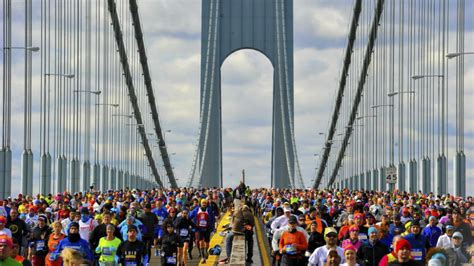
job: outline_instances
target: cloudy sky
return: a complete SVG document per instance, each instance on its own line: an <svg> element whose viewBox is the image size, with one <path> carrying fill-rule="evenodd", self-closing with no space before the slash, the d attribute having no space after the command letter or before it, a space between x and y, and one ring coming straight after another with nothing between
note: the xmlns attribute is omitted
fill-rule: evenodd
<svg viewBox="0 0 474 266"><path fill-rule="evenodd" d="M201 0L139 0L139 6L149 61L161 121L165 130L171 130L166 136L169 152L175 154L171 158L179 184L184 185L188 179L195 151L199 125L200 54L201 48ZM320 152L324 139L318 132L327 132L328 124L334 101L351 17L353 0L294 0L294 62L295 132L297 149L304 180L307 186L314 177L318 161L314 154ZM226 187L238 184L242 168L246 170L247 182L250 186L269 186L271 169L271 150L273 71L271 64L264 55L252 50L241 50L228 57L222 67L223 180ZM474 188L474 136L474 105L466 104L466 116L465 135L468 175L468 195ZM14 147L22 149L22 94L20 89L14 93L14 108L17 112L14 119ZM466 86L466 103L474 101L474 58L466 56L465 80ZM467 17L466 51L474 51L473 18ZM22 88L22 60L14 61L14 74L19 78L13 80L14 86ZM21 31L13 31L14 39L22 41L23 27ZM14 11L21 15L23 6L20 2L15 4ZM19 167L14 172L14 183L19 180ZM474 4L469 2L466 10L473 10ZM13 193L18 192L20 187L14 186ZM35 179L38 168L35 164ZM20 15L14 19L21 21ZM455 118L450 118L451 126ZM20 164L18 157L14 163ZM453 176L451 168L448 176ZM450 144L453 138L451 133Z"/></svg>
<svg viewBox="0 0 474 266"><path fill-rule="evenodd" d="M159 96L160 115L166 124L173 132L167 137L172 151L177 153L173 160L178 178L187 180L194 153L199 120L199 95L201 1L187 0L174 0L172 1L141 1L141 12L151 66ZM353 1L294 0L294 50L295 126L296 142L303 175L307 185L314 176L317 159L313 155L320 152L324 138L317 132L326 132L340 70L343 52L347 42L348 27L351 19ZM222 69L223 168L224 178L224 185L236 185L242 169L246 169L249 184L255 186L264 186L270 184L272 107L272 70L270 62L260 53L249 50L242 50L230 56L224 63ZM467 151L473 147L474 126L471 122L472 117L467 106L466 141ZM473 74L472 62L466 61L466 84L472 84ZM467 20L467 28L472 32L472 20ZM468 167L469 179L473 180L472 167ZM473 43L468 41L473 36L468 34L466 44ZM468 157L468 165L473 165L472 161ZM471 97L472 93L466 90L466 94Z"/></svg>
<svg viewBox="0 0 474 266"><path fill-rule="evenodd" d="M167 127L173 131L167 137L170 150L178 154L172 158L178 178L187 180L194 153L199 123L199 113L201 6L200 1L188 0L172 1L143 1L140 8L152 71L159 97L160 115ZM316 133L325 131L331 105L327 103L334 93L338 70L346 42L347 30L352 10L351 1L321 1L300 0L294 1L295 83L295 124L296 138L302 169L307 185L314 174L316 159L313 154L318 152L323 138ZM228 57L222 67L222 113L223 135L223 178L225 187L237 185L242 169L246 169L247 181L251 186L264 186L270 184L271 162L271 150L273 71L270 61L261 53L251 50L242 50Z"/></svg>

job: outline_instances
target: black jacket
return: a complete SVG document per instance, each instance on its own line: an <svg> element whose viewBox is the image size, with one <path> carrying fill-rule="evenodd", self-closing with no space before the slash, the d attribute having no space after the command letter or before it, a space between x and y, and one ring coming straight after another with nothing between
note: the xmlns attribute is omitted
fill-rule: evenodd
<svg viewBox="0 0 474 266"><path fill-rule="evenodd" d="M155 228L158 224L158 219L156 215L154 213L150 212L144 212L139 218L139 219L143 224L146 230L144 234L143 235L144 238L153 238L155 230Z"/></svg>
<svg viewBox="0 0 474 266"><path fill-rule="evenodd" d="M379 241L377 241L374 245L370 244L370 242L365 243L358 249L357 256L357 262L362 266L378 266L379 263L383 256L384 256L389 253L390 253L389 249L383 244Z"/></svg>
<svg viewBox="0 0 474 266"><path fill-rule="evenodd" d="M99 224L98 226L94 228L90 235L89 239L89 243L92 248L93 252L98 245L101 238L106 236L107 234L106 227L108 226L105 224ZM114 236L121 240L122 240L122 234L121 236L120 231L117 227L114 232Z"/></svg>
<svg viewBox="0 0 474 266"><path fill-rule="evenodd" d="M182 239L175 233L174 232L171 234L165 233L161 239L160 238L159 243L163 252L165 256L172 256L173 254L178 252L178 247L182 247L183 245Z"/></svg>
<svg viewBox="0 0 474 266"><path fill-rule="evenodd" d="M307 251L311 253L313 253L316 248L323 246L327 243L325 241L323 235L317 232L311 232L309 238L308 243L308 247Z"/></svg>
<svg viewBox="0 0 474 266"><path fill-rule="evenodd" d="M11 217L8 217L8 221L6 227L11 231L12 235L12 237L16 239L18 243L22 243L22 240L23 236L27 236L29 232L29 230L27 224L22 220L18 218L13 221L12 222Z"/></svg>
<svg viewBox="0 0 474 266"><path fill-rule="evenodd" d="M178 235L184 239L186 239L190 237L192 233L191 229L195 228L196 226L192 220L188 218L189 219L183 218L185 217L179 216L174 222L174 226ZM183 234L181 234L181 230L185 230L186 229L188 230L188 234L186 237L183 232Z"/></svg>
<svg viewBox="0 0 474 266"><path fill-rule="evenodd" d="M33 254L37 256L45 256L48 252L47 240L49 239L49 236L51 232L52 232L50 227L46 226L42 228L36 227L33 229L31 238L29 240L29 247L31 247L33 251Z"/></svg>

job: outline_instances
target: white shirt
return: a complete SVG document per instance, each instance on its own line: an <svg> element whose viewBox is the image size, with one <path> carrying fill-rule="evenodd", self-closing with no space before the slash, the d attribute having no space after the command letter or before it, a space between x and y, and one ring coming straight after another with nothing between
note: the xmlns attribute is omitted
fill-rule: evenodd
<svg viewBox="0 0 474 266"><path fill-rule="evenodd" d="M288 223L288 217L285 215L281 215L283 216L278 217L272 222L271 227L272 231L275 232L280 228L281 228L287 225Z"/></svg>
<svg viewBox="0 0 474 266"><path fill-rule="evenodd" d="M345 263L340 264L340 266L348 266L347 262ZM360 264L356 263L355 266L360 266Z"/></svg>
<svg viewBox="0 0 474 266"><path fill-rule="evenodd" d="M324 266L326 261L327 256L330 250L327 248L327 244L323 246L318 248L313 252L309 258L308 263L308 265L313 266ZM337 246L336 247L337 252L341 259L341 262L345 264L344 251L341 247Z"/></svg>
<svg viewBox="0 0 474 266"><path fill-rule="evenodd" d="M446 234L442 234L438 239L436 247L443 248L448 248L453 247L452 239Z"/></svg>
<svg viewBox="0 0 474 266"><path fill-rule="evenodd" d="M97 221L91 218L85 223L81 220L79 222L79 233L82 239L89 241L89 238L90 234L94 228L98 225Z"/></svg>
<svg viewBox="0 0 474 266"><path fill-rule="evenodd" d="M283 227L276 230L278 231L274 232L272 240L272 250L274 251L278 251L279 249L279 243L282 233L288 230L288 225L287 225ZM309 241L309 235L306 230L299 226L297 226L296 229L304 234L307 241Z"/></svg>

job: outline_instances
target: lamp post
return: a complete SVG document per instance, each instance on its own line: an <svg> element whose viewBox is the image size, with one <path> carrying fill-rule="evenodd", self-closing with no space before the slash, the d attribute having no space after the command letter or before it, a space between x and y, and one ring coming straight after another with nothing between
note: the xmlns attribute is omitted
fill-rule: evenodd
<svg viewBox="0 0 474 266"><path fill-rule="evenodd" d="M364 161L365 155L363 150L364 146L364 142L363 144L364 139L362 137L361 144L359 144L363 147L359 150L361 160L360 161L360 172L359 172L356 166L356 172L354 173L352 178L354 178L353 184L355 184L355 189L359 189L363 187L367 188L367 182L364 182L365 175L364 170ZM364 116L356 117L356 120L360 120L370 118L377 118L377 115L366 115Z"/></svg>
<svg viewBox="0 0 474 266"><path fill-rule="evenodd" d="M456 70L458 72L456 78L457 78L456 87L456 119L457 117L456 126L456 153L454 157L453 167L454 175L454 195L463 197L466 196L466 157L464 151L464 71L464 61L462 57L461 59L457 61ZM455 52L453 53L449 53L445 56L450 59L465 55L473 55L474 52Z"/></svg>
<svg viewBox="0 0 474 266"><path fill-rule="evenodd" d="M48 76L52 76L63 77L71 79L75 77L75 74L69 74L53 73L46 73L43 75Z"/></svg>
<svg viewBox="0 0 474 266"><path fill-rule="evenodd" d="M421 189L423 192L434 191L431 187L434 187L438 194L444 194L447 189L446 179L447 175L446 168L447 170L447 160L445 159L444 152L439 152L438 157L436 161L436 175L432 183L431 181L432 177L431 170L431 159L429 155L429 150L422 156L424 156L421 160L420 172L421 178ZM413 75L411 78L416 81L421 79L430 78L439 78L443 79L442 84L444 84L444 74L427 74L425 75ZM441 102L441 109L444 110L445 101L443 99ZM433 150L432 158L434 158L434 152ZM434 119L434 112L433 117ZM434 129L433 132L434 135Z"/></svg>
<svg viewBox="0 0 474 266"><path fill-rule="evenodd" d="M66 190L68 173L67 175L67 158L65 154L64 155L64 150L58 152L56 160L57 165L56 168L57 175L56 180L56 189L58 192L62 192ZM41 176L40 181L40 191L44 191L48 192L51 190L47 188L51 185L51 174L47 172L53 172L47 168L51 168L51 158L42 159L41 165L47 169L45 174L42 170L42 175L45 175L46 177ZM64 78L71 79L75 78L75 74L69 73L44 73L44 76L51 77ZM43 186L42 182L43 180L45 184ZM32 49L33 51L37 49ZM61 139L58 141L61 142Z"/></svg>
<svg viewBox="0 0 474 266"><path fill-rule="evenodd" d="M441 74L437 74L431 75L433 74L429 74L427 75L414 75L411 77L413 80L417 80L429 77L437 77L442 78L445 76Z"/></svg>
<svg viewBox="0 0 474 266"><path fill-rule="evenodd" d="M474 54L474 52L453 52L455 53L450 53L446 54L446 56L449 60L450 59L463 55L465 55Z"/></svg>
<svg viewBox="0 0 474 266"><path fill-rule="evenodd" d="M112 117L120 117L133 118L133 115L121 114L112 114Z"/></svg>
<svg viewBox="0 0 474 266"><path fill-rule="evenodd" d="M416 192L418 188L417 182L418 184L417 169L418 165L416 159L411 157L408 166L408 186L405 184L403 184L405 179L404 174L405 176L405 165L403 161L399 162L399 166L398 173L399 174L398 181L399 188L403 188L405 187L410 192ZM400 91L396 92L393 92L386 95L389 97L393 97L397 95L406 94L414 94L417 92L413 91ZM401 146L403 145L398 145Z"/></svg>
<svg viewBox="0 0 474 266"><path fill-rule="evenodd" d="M108 106L116 108L119 107L119 104L111 103L96 103L97 106Z"/></svg>
<svg viewBox="0 0 474 266"><path fill-rule="evenodd" d="M25 50L33 52L37 52L41 49L38 47L4 47L4 49L8 49L12 50L16 49L21 50Z"/></svg>
<svg viewBox="0 0 474 266"><path fill-rule="evenodd" d="M395 92L389 93L386 95L389 97L391 97L402 94L415 94L415 91L399 91Z"/></svg>
<svg viewBox="0 0 474 266"><path fill-rule="evenodd" d="M84 161L82 165L83 170L82 173L82 177L81 190L83 191L87 191L87 190L91 184L90 175L91 177L91 170L89 153L90 141L90 132L86 132L86 133L88 137L85 139L84 144ZM85 93L94 94L95 96L99 96L102 92L99 90L75 90L72 92L77 93ZM76 169L71 170L75 173L78 172L79 162L80 161L75 161L74 159L72 164ZM97 119L97 115L95 115L96 120ZM97 133L97 130L95 130L95 133ZM95 138L97 137L95 134ZM94 180L93 183L95 183ZM96 148L97 150L97 145Z"/></svg>
<svg viewBox="0 0 474 266"><path fill-rule="evenodd" d="M93 183L100 187L100 191L107 191L110 187L109 177L111 173L110 170L111 170L107 164L108 158L108 151L106 143L111 140L108 137L108 130L106 126L108 126L108 122L104 124L102 143L103 150L102 151L102 169L97 161L94 166L94 170ZM101 106L108 107L118 108L121 104L113 103L106 102L104 103L96 103L95 106L97 107ZM104 109L104 120L108 121L108 113L106 109ZM100 125L99 121L97 125ZM100 185L98 184L100 180Z"/></svg>
<svg viewBox="0 0 474 266"><path fill-rule="evenodd" d="M97 95L100 95L101 93L101 91L97 90L99 91L85 90L75 90L72 92L77 93L89 93Z"/></svg>
<svg viewBox="0 0 474 266"><path fill-rule="evenodd" d="M391 168L395 168L394 160L395 134L394 129L395 131L394 120L394 104L379 104L377 105L373 105L370 107L374 110L380 108L389 108L391 109L390 118L390 134L389 139L390 143L389 148L389 167ZM379 171L380 176L379 177L379 183L382 187L385 182L387 173L386 172L386 168L382 166L381 167ZM393 191L395 188L394 184L390 183L388 183L388 187L389 191ZM404 93L411 93L411 91L406 91L408 92L398 92L388 97L392 97L399 94ZM398 182L404 182L404 178L398 178ZM404 187L404 184L399 183L398 188Z"/></svg>

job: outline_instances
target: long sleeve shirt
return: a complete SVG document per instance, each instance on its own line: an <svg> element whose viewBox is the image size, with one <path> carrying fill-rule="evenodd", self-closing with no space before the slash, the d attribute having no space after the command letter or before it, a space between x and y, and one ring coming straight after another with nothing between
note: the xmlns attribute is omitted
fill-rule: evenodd
<svg viewBox="0 0 474 266"><path fill-rule="evenodd" d="M272 243L272 249L273 251L277 251L279 250L279 246L281 235L286 231L288 231L288 226L284 226L284 227L279 229L273 234ZM309 240L309 236L307 232L301 227L297 226L296 229L304 234L307 241Z"/></svg>
<svg viewBox="0 0 474 266"><path fill-rule="evenodd" d="M295 232L285 231L280 238L279 247L280 250L286 249L288 245L292 245L296 248L294 256L298 255L303 254L306 249L307 249L308 245L307 239L303 233L297 230Z"/></svg>

